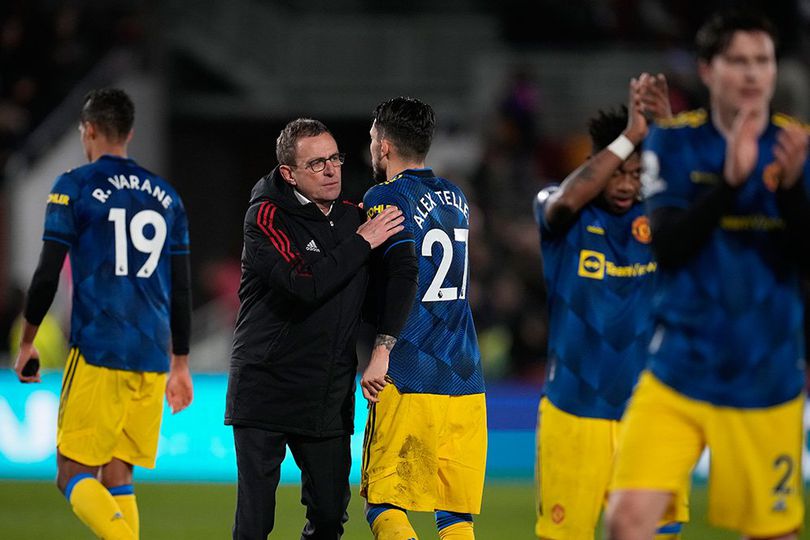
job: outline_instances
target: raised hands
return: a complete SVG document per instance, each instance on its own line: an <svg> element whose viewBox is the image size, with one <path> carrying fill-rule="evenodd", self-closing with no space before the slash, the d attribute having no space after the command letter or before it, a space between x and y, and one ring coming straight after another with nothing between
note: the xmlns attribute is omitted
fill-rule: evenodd
<svg viewBox="0 0 810 540"><path fill-rule="evenodd" d="M737 187L743 184L750 175L756 165L758 158L758 139L765 125L767 112L761 108L747 107L740 110L735 117L731 130L726 136L726 154L724 168L724 177L727 183L733 187Z"/></svg>
<svg viewBox="0 0 810 540"><path fill-rule="evenodd" d="M645 72L640 75L638 79L638 90L642 113L649 118L656 120L670 118L672 114L666 77L662 74L651 75Z"/></svg>
<svg viewBox="0 0 810 540"><path fill-rule="evenodd" d="M663 74L651 75L645 72L637 78L632 78L630 82L628 106L628 125L624 133L636 146L647 136L649 128L649 119L657 120L672 117L666 78Z"/></svg>
<svg viewBox="0 0 810 540"><path fill-rule="evenodd" d="M808 134L804 127L798 124L790 124L780 130L777 136L777 142L773 149L775 160L780 169L780 189L791 189L802 175L803 169L808 156Z"/></svg>

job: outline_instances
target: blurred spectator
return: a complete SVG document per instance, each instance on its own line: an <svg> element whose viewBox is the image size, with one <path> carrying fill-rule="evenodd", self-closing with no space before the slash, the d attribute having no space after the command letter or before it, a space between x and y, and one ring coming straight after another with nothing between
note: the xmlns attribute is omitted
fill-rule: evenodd
<svg viewBox="0 0 810 540"><path fill-rule="evenodd" d="M7 159L13 151L21 146L25 138L68 93L98 60L114 46L137 46L141 41L140 21L138 14L119 5L106 7L104 3L89 5L80 3L36 2L10 2L0 10L0 183Z"/></svg>

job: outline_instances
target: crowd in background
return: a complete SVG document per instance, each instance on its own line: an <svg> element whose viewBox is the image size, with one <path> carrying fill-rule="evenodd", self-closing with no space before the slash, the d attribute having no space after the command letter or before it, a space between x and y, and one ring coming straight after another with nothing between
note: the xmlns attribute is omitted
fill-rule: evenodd
<svg viewBox="0 0 810 540"><path fill-rule="evenodd" d="M542 123L544 108L543 88L538 86L529 70L518 70L503 82L503 90L492 104L483 133L476 134L482 145L474 167L453 177L454 171L436 171L459 183L473 205L470 296L488 379L511 377L540 382L545 364L547 322L538 235L530 207L535 193L549 182L559 182L588 156L589 144L582 125L580 134L562 141L544 133ZM145 41L143 19L123 2L106 7L104 2L83 7L69 3L43 3L16 1L0 9L0 187L3 167L10 154L21 146L32 131L106 51L117 44L136 45ZM544 17L521 17L514 0L497 5L470 0L466 7L493 12L500 17L505 41L515 48L543 47L552 44L567 46L591 46L595 43L655 43L670 51L665 71L669 78L674 113L701 105L700 83L694 78L694 59L688 51L694 28L718 2L690 2L674 11L663 1L607 0L586 3L586 8L571 2L545 2ZM239 252L215 261L195 260L196 291L195 306L200 307L211 301L220 301L228 314L223 321L236 320ZM782 33L783 50L797 52L808 49L810 2L777 2L768 10ZM15 284L0 304L0 345L8 356L8 333L21 308L21 284ZM243 216L225 216L221 218L240 221ZM181 192L194 186L179 186Z"/></svg>
<svg viewBox="0 0 810 540"><path fill-rule="evenodd" d="M142 27L137 15L130 11L108 6L66 2L53 4L21 1L9 1L0 10L0 174L10 154L20 147L30 133L69 92L76 83L103 55L117 45L129 45L142 39Z"/></svg>

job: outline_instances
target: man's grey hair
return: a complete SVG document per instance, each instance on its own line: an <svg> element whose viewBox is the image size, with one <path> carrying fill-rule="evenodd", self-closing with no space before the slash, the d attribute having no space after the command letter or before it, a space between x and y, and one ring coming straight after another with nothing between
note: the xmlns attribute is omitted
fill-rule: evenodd
<svg viewBox="0 0 810 540"><path fill-rule="evenodd" d="M288 123L281 132L278 137L276 143L276 154L279 165L294 165L296 162L296 144L301 138L314 137L324 133L331 133L323 123L317 120L309 118L299 118Z"/></svg>

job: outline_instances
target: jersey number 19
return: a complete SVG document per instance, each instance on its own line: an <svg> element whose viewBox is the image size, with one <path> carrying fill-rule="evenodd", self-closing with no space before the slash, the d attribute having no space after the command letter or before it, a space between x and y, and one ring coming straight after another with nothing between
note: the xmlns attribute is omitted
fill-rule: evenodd
<svg viewBox="0 0 810 540"><path fill-rule="evenodd" d="M143 253L148 254L148 258L135 275L141 278L149 278L157 267L162 249L167 235L167 226L165 220L161 214L153 210L142 210L133 216L129 224L129 237L134 248ZM115 234L115 274L119 276L125 276L129 274L128 259L128 243L126 221L126 210L122 208L111 208L109 212L108 221L113 221ZM154 231L151 238L147 238L144 233L147 225L151 225Z"/></svg>

